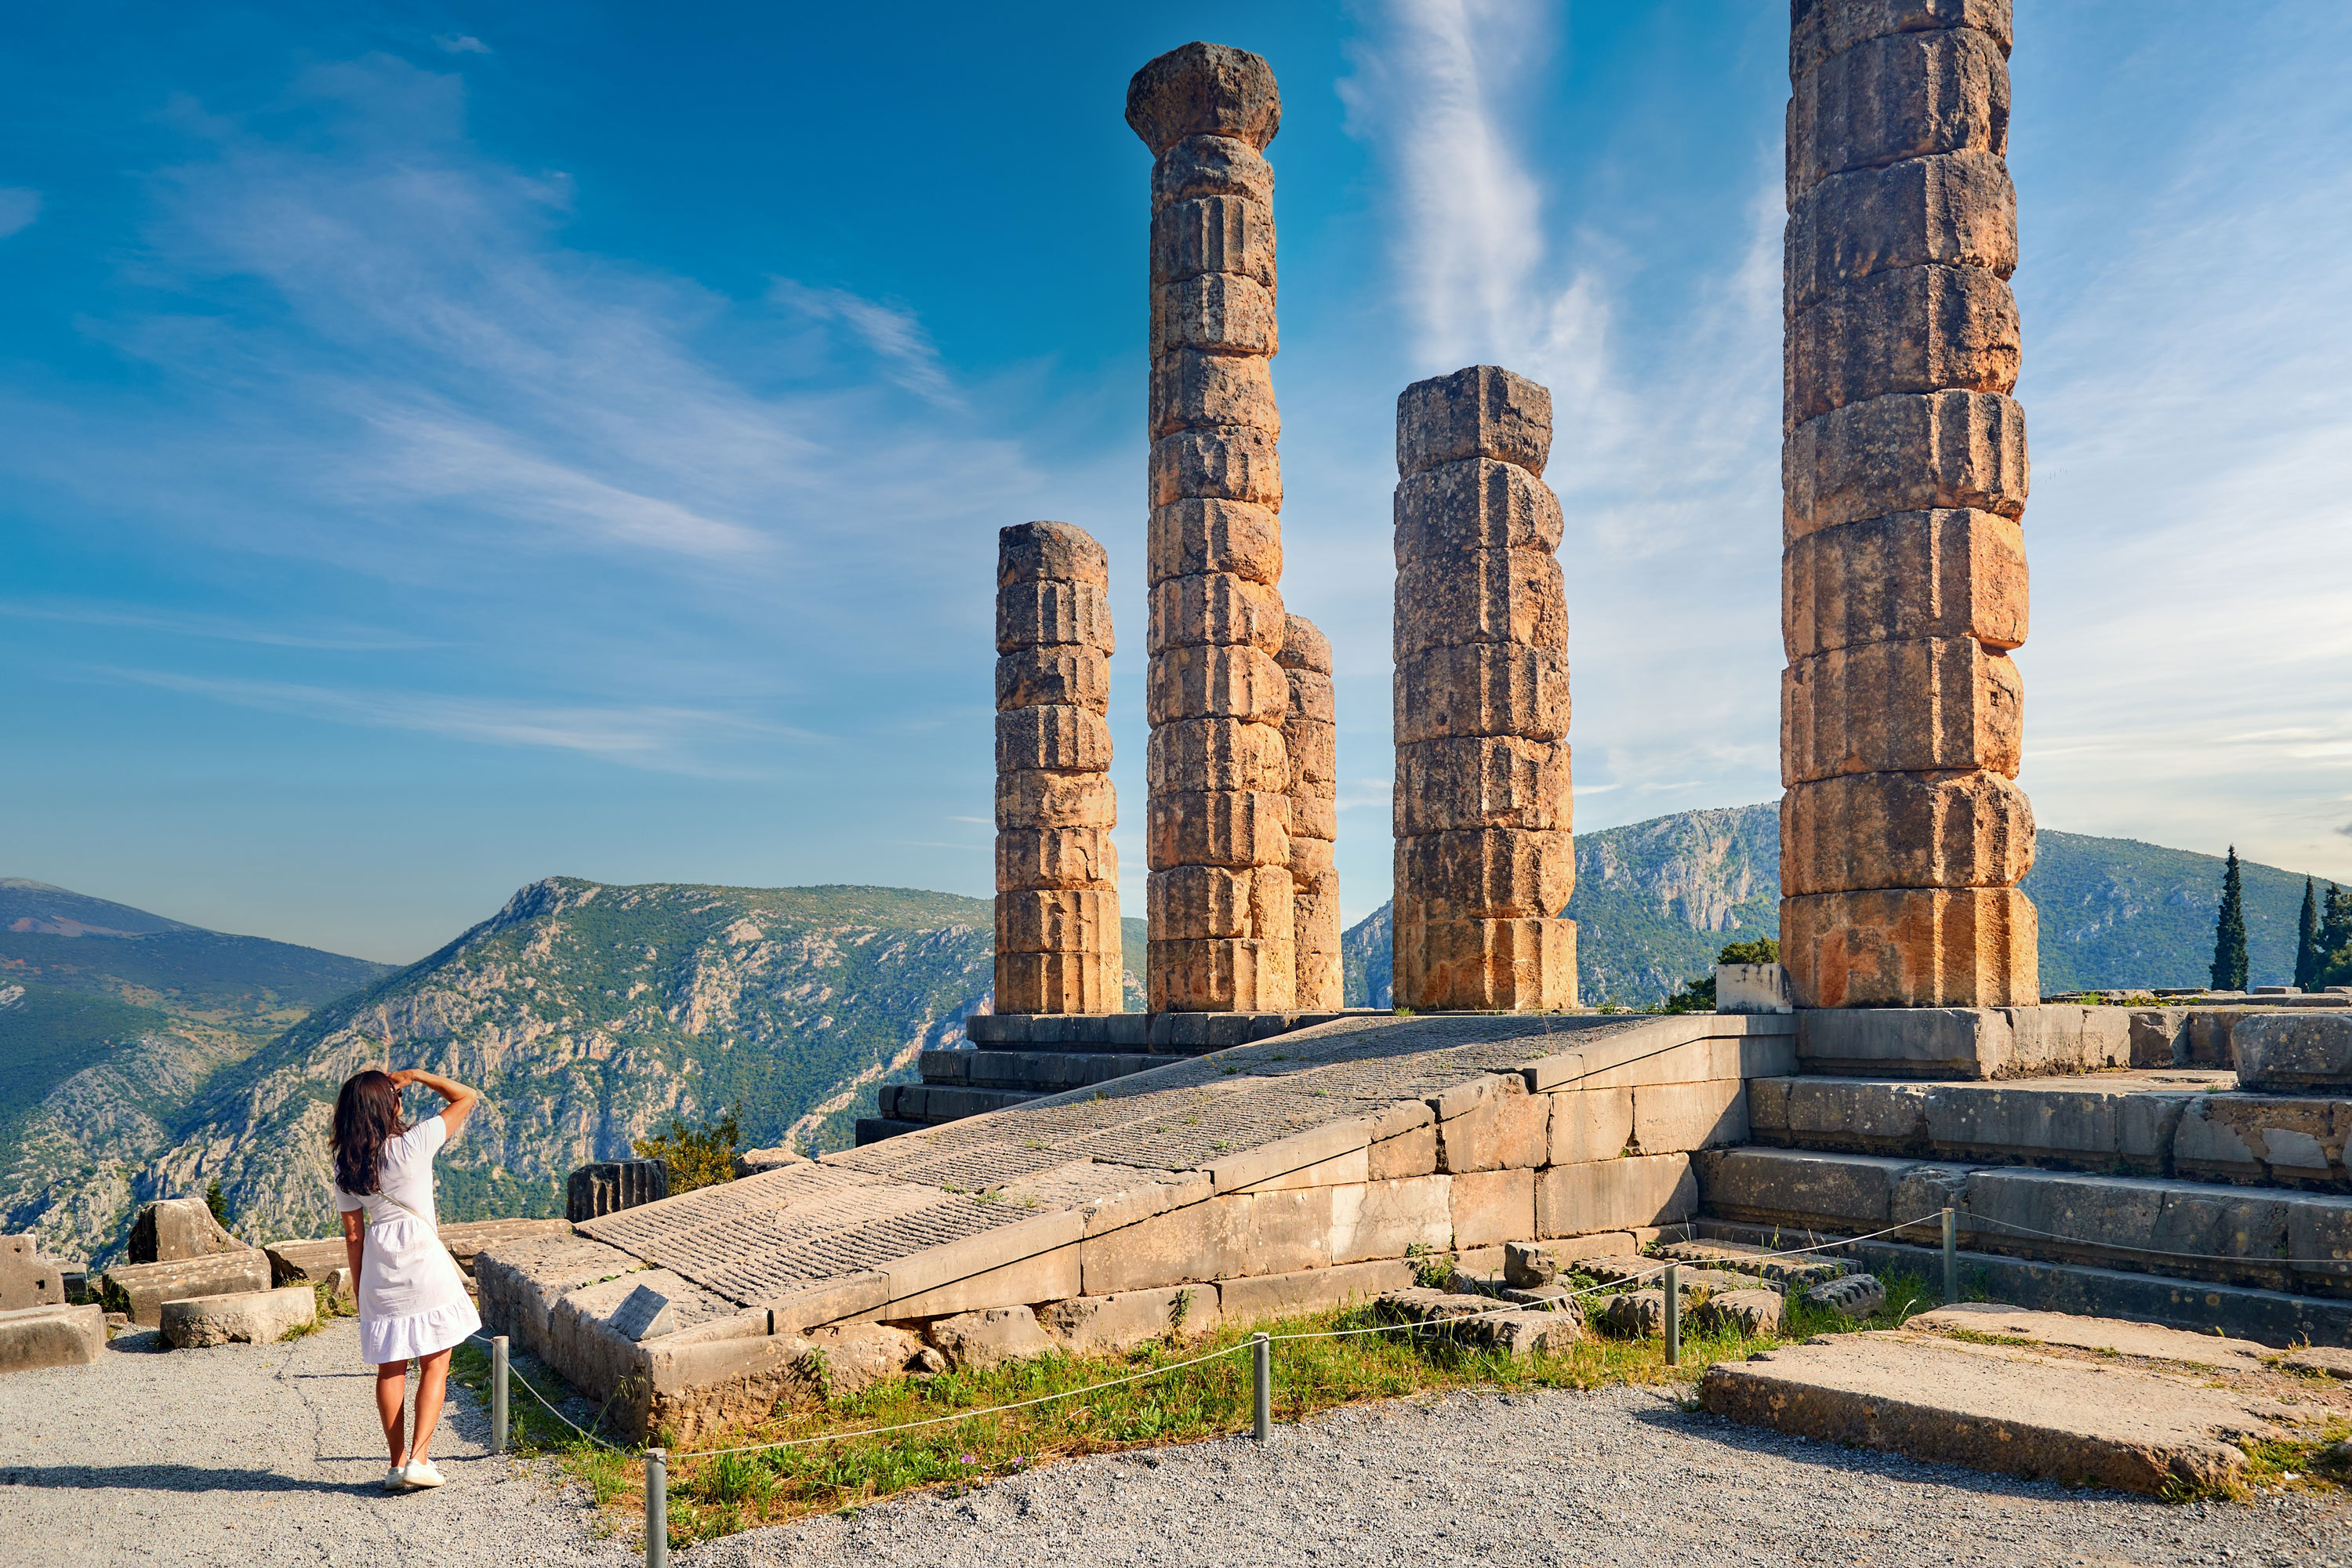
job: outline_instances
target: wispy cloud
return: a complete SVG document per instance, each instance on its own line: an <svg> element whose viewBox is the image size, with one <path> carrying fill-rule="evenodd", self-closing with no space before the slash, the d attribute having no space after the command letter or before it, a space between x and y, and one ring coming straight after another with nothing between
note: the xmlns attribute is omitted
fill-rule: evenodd
<svg viewBox="0 0 2352 1568"><path fill-rule="evenodd" d="M324 651L368 652L413 650L443 645L428 640L373 630L340 632L303 630L289 626L240 618L152 611L91 604L14 602L0 601L0 616L152 632L164 635L262 646Z"/></svg>
<svg viewBox="0 0 2352 1568"><path fill-rule="evenodd" d="M0 238L10 237L31 226L38 217L42 205L41 192L21 187L0 187Z"/></svg>
<svg viewBox="0 0 2352 1568"><path fill-rule="evenodd" d="M943 368L936 348L919 319L909 309L873 301L846 289L809 287L790 279L772 279L770 300L814 321L842 321L884 363L893 382L943 406L959 407L962 405Z"/></svg>
<svg viewBox="0 0 2352 1568"><path fill-rule="evenodd" d="M436 35L434 41L440 49L450 54L490 54L495 52L479 38L469 35Z"/></svg>

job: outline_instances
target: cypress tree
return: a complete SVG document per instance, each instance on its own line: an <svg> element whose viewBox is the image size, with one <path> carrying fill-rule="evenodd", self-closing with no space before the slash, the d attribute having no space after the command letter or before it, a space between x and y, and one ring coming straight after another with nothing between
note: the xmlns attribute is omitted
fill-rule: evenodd
<svg viewBox="0 0 2352 1568"><path fill-rule="evenodd" d="M2307 876L2305 894L2300 911L2298 945L2295 962L2294 984L2298 989L2309 990L2315 985L2320 968L2320 961L2326 950L2319 945L2320 921L2315 880Z"/></svg>
<svg viewBox="0 0 2352 1568"><path fill-rule="evenodd" d="M2231 845L2227 857L2221 905L2217 919L2214 955L2210 970L2210 988L2217 991L2244 991L2248 982L2249 966L2242 905L2242 876L2239 860Z"/></svg>
<svg viewBox="0 0 2352 1568"><path fill-rule="evenodd" d="M2315 963L2315 984L2322 988L2334 984L2352 984L2352 895L2332 883L2325 898L2324 913L2317 940L2318 953Z"/></svg>

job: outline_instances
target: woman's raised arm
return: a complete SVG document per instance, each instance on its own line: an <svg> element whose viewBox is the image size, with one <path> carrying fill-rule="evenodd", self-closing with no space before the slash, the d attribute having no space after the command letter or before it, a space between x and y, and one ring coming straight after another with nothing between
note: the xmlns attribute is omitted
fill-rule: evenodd
<svg viewBox="0 0 2352 1568"><path fill-rule="evenodd" d="M480 1096L478 1090L421 1068L408 1068L390 1074L396 1085L404 1088L410 1083L421 1084L441 1096L449 1102L440 1115L448 1136L456 1137Z"/></svg>

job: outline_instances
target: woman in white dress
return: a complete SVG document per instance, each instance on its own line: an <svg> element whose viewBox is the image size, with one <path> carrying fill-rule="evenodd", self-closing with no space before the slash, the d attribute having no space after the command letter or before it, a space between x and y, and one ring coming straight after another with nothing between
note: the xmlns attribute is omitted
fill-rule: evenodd
<svg viewBox="0 0 2352 1568"><path fill-rule="evenodd" d="M420 1069L365 1070L346 1080L339 1095L332 1127L335 1192L357 1296L362 1358L376 1368L375 1396L390 1453L384 1489L401 1492L444 1484L427 1452L444 1399L451 1351L481 1326L458 1268L438 1237L432 1174L435 1153L460 1131L479 1097L478 1091ZM401 1090L409 1084L422 1084L448 1101L445 1110L407 1128L401 1121ZM413 1438L404 1434L403 1405L410 1361L419 1368Z"/></svg>

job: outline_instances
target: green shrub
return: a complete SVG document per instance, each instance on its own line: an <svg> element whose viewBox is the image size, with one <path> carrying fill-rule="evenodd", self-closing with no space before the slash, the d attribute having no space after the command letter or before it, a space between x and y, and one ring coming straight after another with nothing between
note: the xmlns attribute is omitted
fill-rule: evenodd
<svg viewBox="0 0 2352 1568"><path fill-rule="evenodd" d="M673 1116L667 1131L633 1142L632 1148L638 1156L661 1160L666 1165L672 1196L735 1179L734 1159L740 1144L739 1105L693 1128Z"/></svg>

